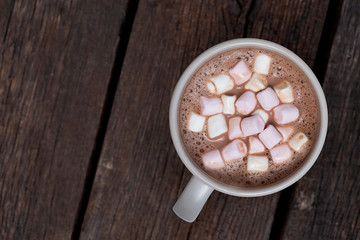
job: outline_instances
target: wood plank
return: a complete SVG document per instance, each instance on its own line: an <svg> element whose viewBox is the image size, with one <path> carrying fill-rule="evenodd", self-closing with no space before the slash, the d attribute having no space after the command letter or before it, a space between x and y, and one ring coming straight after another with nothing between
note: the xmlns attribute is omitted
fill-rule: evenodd
<svg viewBox="0 0 360 240"><path fill-rule="evenodd" d="M171 140L168 128L168 109L172 91L183 70L198 54L217 43L234 38L245 37L259 37L275 41L294 50L311 65L314 61L327 8L328 1L283 1L271 2L213 1L209 2L199 1L145 1L140 1L124 63L103 148L81 235L81 239L174 239L227 239L241 236L245 239L267 239L270 233L279 194L258 198L238 198L214 192L196 222L192 224L185 223L172 213L172 207L191 176L177 156Z"/></svg>
<svg viewBox="0 0 360 240"><path fill-rule="evenodd" d="M359 162L360 156L359 139L360 133L360 109L359 104L360 86L359 82L360 76L360 25L360 16L358 12L360 1L345 0L341 12L339 23L332 48L323 86L329 109L329 128L327 138L321 155L312 169L298 184L287 224L284 230L284 239L360 239L360 180L359 176L360 168Z"/></svg>
<svg viewBox="0 0 360 240"><path fill-rule="evenodd" d="M116 50L120 25L125 16L126 2L108 0L100 1L83 1L79 0L67 1L18 1L8 2L1 1L0 86L0 212L0 239L70 239L77 215L92 151L94 146Z"/></svg>

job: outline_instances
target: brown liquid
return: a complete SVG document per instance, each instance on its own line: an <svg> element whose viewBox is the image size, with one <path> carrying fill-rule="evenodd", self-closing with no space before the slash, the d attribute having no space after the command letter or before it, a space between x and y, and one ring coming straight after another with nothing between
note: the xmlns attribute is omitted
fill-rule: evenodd
<svg viewBox="0 0 360 240"><path fill-rule="evenodd" d="M267 50L259 49L238 49L220 54L209 61L199 68L189 81L183 92L179 109L179 126L183 143L191 159L203 169L207 173L218 180L231 185L240 186L259 186L269 184L282 179L290 174L300 166L312 148L312 143L315 142L319 131L319 108L315 93L311 85L301 70L297 68L295 64L283 57ZM203 165L201 157L204 153L214 149L221 149L230 142L226 133L215 140L208 139L206 131L206 122L203 132L195 133L187 129L188 116L192 112L200 113L199 96L216 96L207 90L206 84L211 77L223 73L227 73L235 64L241 60L245 61L253 72L253 64L258 54L265 54L272 57L272 63L269 75L267 75L269 86L273 86L282 80L286 80L290 82L294 90L295 101L292 103L299 109L300 115L297 121L285 126L293 126L295 129L293 135L300 131L306 134L309 140L305 147L300 153L294 152L293 158L285 163L280 165L274 165L268 150L259 155L266 155L269 159L269 169L265 172L247 172L247 155L242 159L236 161L226 165L225 169L215 170L206 169ZM236 95L238 98L245 90L243 84L224 94L229 95ZM278 126L273 120L270 111L270 118L266 125L271 124ZM237 113L231 116L224 115L227 119L236 115L242 116ZM255 110L261 107L259 103ZM247 139L245 142L249 148Z"/></svg>

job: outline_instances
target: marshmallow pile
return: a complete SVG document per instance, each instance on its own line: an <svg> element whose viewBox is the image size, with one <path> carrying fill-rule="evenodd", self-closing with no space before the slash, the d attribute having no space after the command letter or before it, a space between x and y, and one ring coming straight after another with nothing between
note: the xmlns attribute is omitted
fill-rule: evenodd
<svg viewBox="0 0 360 240"><path fill-rule="evenodd" d="M203 154L202 159L204 166L209 169L219 169L224 168L226 164L244 158L248 153L247 164L247 172L263 172L269 169L269 160L265 153L268 148L274 165L285 163L293 157L293 151L301 152L308 141L307 136L301 132L294 134L295 128L289 124L295 122L299 117L299 109L293 104L294 96L291 84L285 80L274 86L269 86L266 75L269 74L272 58L263 54L256 57L252 72L246 63L241 60L226 74L221 74L210 79L206 84L208 91L217 96L200 96L199 102L200 106L200 113L191 112L188 121L188 130L195 132L203 132L206 124L208 139L215 139L226 135L231 142L221 149L216 149ZM238 98L234 95L224 95L241 84L246 91ZM271 115L276 124L267 124Z"/></svg>

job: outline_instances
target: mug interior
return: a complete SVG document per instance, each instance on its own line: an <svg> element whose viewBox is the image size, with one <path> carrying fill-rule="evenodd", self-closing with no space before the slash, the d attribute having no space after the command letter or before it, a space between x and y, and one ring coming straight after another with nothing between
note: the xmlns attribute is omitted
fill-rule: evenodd
<svg viewBox="0 0 360 240"><path fill-rule="evenodd" d="M328 116L326 100L322 89L315 75L305 62L288 49L277 44L266 40L245 38L227 41L219 44L207 50L200 55L189 65L180 78L174 90L170 105L169 120L172 139L177 152L179 156L185 165L193 175L198 177L204 182L218 191L231 195L246 197L256 197L271 194L279 191L289 186L299 180L311 167L315 162L320 153L325 140L328 122ZM278 54L288 59L297 65L297 66L306 76L309 80L315 92L319 104L320 114L320 128L317 140L301 166L286 177L274 183L262 186L250 187L239 187L223 183L214 178L209 175L190 159L181 140L180 131L178 123L178 109L181 96L184 89L188 81L192 76L203 64L221 53L239 48L260 48L268 50Z"/></svg>

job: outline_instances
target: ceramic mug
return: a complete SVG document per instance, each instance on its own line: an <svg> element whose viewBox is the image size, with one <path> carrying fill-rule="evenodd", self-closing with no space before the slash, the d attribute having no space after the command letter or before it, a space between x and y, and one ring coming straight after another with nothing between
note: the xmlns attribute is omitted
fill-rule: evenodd
<svg viewBox="0 0 360 240"><path fill-rule="evenodd" d="M315 162L321 151L326 137L328 122L328 114L326 100L321 86L318 80L306 63L290 50L275 43L269 41L258 39L245 38L227 41L219 44L207 50L197 57L187 68L180 78L175 88L171 99L169 117L170 129L173 143L180 158L187 168L193 175L186 187L175 204L173 210L179 217L188 222L193 222L200 212L211 193L215 190L230 195L242 197L257 197L271 194L279 191L293 184L306 174ZM185 87L192 76L202 65L214 57L224 52L240 48L261 48L271 51L288 59L298 66L298 67L306 76L312 85L319 103L320 111L320 129L318 137L311 150L304 162L299 168L287 177L269 185L253 187L238 187L223 183L210 176L191 160L185 149L181 140L180 131L178 121L178 112L181 96Z"/></svg>

